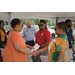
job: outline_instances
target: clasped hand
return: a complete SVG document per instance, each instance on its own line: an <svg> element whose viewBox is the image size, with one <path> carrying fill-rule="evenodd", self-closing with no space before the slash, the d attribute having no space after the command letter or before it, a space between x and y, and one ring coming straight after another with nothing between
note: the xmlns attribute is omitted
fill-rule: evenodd
<svg viewBox="0 0 75 75"><path fill-rule="evenodd" d="M37 51L32 51L32 55L35 56L37 56L39 53L39 51L35 50Z"/></svg>

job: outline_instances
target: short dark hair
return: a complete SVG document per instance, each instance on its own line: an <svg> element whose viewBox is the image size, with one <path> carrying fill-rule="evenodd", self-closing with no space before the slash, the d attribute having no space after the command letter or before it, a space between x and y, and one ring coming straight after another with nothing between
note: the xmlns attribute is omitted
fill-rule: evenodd
<svg viewBox="0 0 75 75"><path fill-rule="evenodd" d="M45 20L40 20L40 22L44 22L42 23L46 24Z"/></svg>
<svg viewBox="0 0 75 75"><path fill-rule="evenodd" d="M72 20L68 19L66 20L65 21L66 24L70 22Z"/></svg>
<svg viewBox="0 0 75 75"><path fill-rule="evenodd" d="M10 24L11 24L12 28L16 27L15 26L20 24L20 19L16 18L12 20Z"/></svg>
<svg viewBox="0 0 75 75"><path fill-rule="evenodd" d="M66 32L67 26L65 23L66 22L59 22L57 25L61 30L62 28L64 32Z"/></svg>
<svg viewBox="0 0 75 75"><path fill-rule="evenodd" d="M42 22L46 25L46 24L45 20L40 20L40 22ZM45 25L46 30L47 28Z"/></svg>

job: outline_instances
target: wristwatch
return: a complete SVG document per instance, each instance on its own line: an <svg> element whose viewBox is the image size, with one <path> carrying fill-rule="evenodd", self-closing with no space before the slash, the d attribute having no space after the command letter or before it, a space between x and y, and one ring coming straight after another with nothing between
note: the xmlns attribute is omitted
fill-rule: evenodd
<svg viewBox="0 0 75 75"><path fill-rule="evenodd" d="M41 46L38 48L41 49Z"/></svg>

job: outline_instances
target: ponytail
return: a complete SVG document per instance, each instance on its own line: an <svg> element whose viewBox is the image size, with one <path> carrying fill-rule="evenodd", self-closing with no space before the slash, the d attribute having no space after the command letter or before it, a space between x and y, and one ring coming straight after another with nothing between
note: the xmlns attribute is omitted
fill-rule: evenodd
<svg viewBox="0 0 75 75"><path fill-rule="evenodd" d="M47 29L46 25L45 28Z"/></svg>

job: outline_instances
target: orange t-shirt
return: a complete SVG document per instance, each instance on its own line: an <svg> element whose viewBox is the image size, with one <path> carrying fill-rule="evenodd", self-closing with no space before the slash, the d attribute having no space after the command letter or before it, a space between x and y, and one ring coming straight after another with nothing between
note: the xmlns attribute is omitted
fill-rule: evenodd
<svg viewBox="0 0 75 75"><path fill-rule="evenodd" d="M20 42L22 48L25 49L26 49L25 41L24 40L20 34L14 31L10 31L9 33L8 40L6 47L4 48L3 57L3 61L6 62L27 62L27 59L26 54L19 52L14 48L13 43L16 43Z"/></svg>

